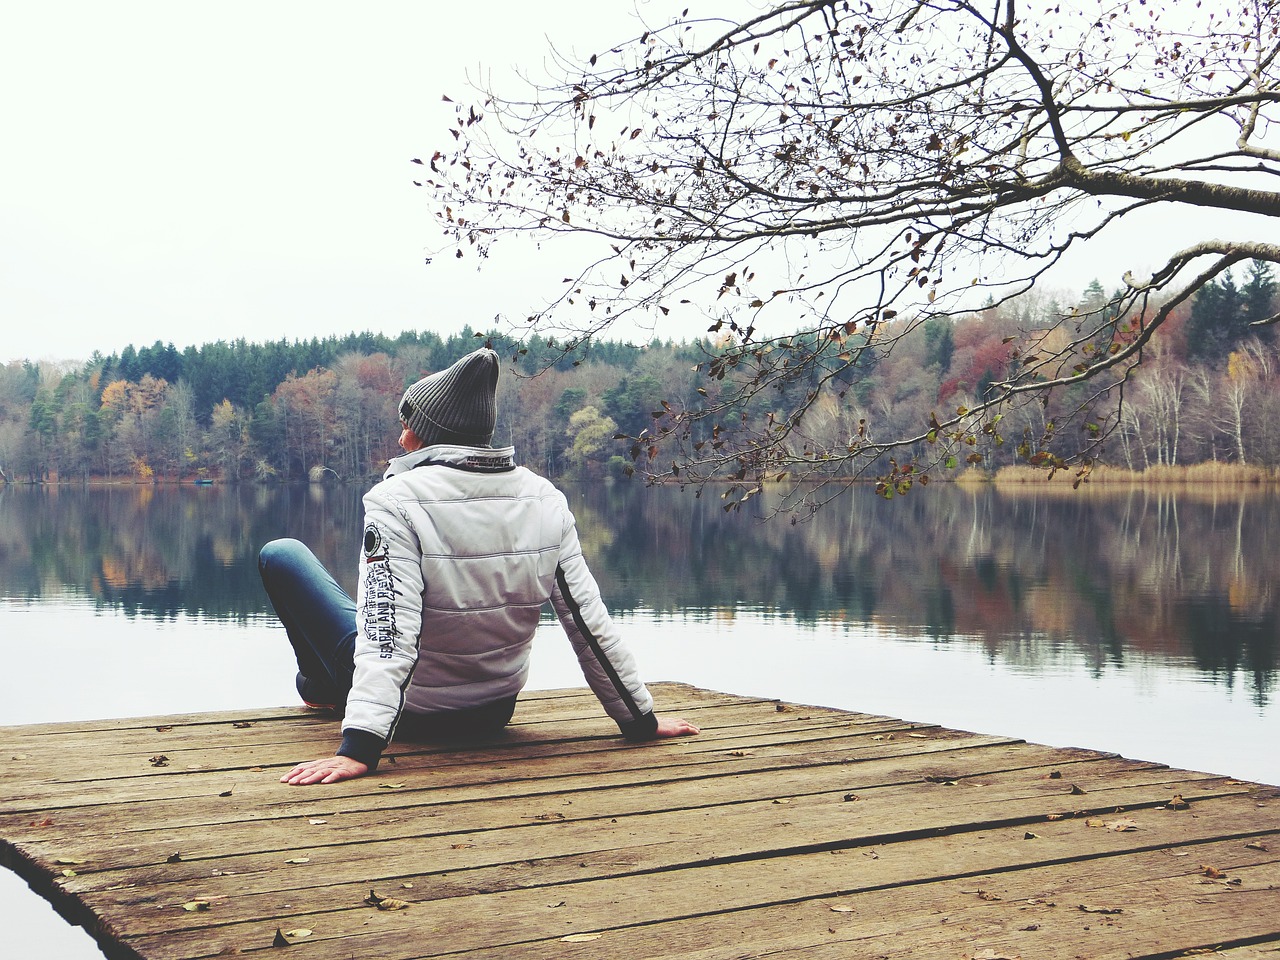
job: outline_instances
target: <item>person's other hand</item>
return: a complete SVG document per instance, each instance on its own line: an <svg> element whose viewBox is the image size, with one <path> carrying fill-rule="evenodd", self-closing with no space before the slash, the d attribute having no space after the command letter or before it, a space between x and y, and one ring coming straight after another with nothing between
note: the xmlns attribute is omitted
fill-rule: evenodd
<svg viewBox="0 0 1280 960"><path fill-rule="evenodd" d="M696 735L700 733L700 728L683 719L675 718L665 718L659 717L655 737L660 738L673 737L687 735Z"/></svg>
<svg viewBox="0 0 1280 960"><path fill-rule="evenodd" d="M369 769L366 764L351 758L338 755L317 760L300 763L282 777L280 782L292 785L306 785L318 783L334 783L359 777L368 773Z"/></svg>

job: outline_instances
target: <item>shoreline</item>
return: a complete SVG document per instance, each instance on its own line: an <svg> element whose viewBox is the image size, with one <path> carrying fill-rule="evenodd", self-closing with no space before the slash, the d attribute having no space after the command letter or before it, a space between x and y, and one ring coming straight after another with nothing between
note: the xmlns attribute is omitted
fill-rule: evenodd
<svg viewBox="0 0 1280 960"><path fill-rule="evenodd" d="M972 467L952 477L932 476L930 482L963 485L992 485L1000 487L1043 485L1047 487L1081 489L1091 485L1152 487L1157 486L1268 486L1280 484L1280 467L1210 461L1187 465L1154 465L1140 470L1108 465L1097 465L1081 476L1081 467L1072 465L1054 470L1023 465L1008 465L992 471ZM327 478L320 480L279 480L203 478L151 478L146 480L96 477L68 479L55 478L39 480L0 478L0 487L60 487L83 486L124 487L241 486L339 486L377 483L379 475L351 479ZM846 478L831 476L807 478L793 482L799 485L819 485L835 483L850 485L875 484L876 478ZM603 482L625 482L612 477L601 478L557 479L558 483ZM734 485L744 481L712 479L705 482L707 486ZM658 480L654 486L681 485L679 480ZM784 485L774 481L765 481L769 487Z"/></svg>

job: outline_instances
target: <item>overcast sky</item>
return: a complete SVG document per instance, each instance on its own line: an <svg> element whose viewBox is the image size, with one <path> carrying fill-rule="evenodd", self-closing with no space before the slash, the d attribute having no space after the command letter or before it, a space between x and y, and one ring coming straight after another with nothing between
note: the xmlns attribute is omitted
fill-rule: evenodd
<svg viewBox="0 0 1280 960"><path fill-rule="evenodd" d="M0 27L0 185L0 360L78 358L160 340L179 346L225 338L296 338L368 329L394 334L408 328L455 332L468 322L486 327L500 309L522 311L518 284L495 283L497 277L423 265L435 235L425 190L413 188L411 158L446 144L451 107L440 96L465 90L465 76L482 68L507 77L515 65L537 70L551 45L591 52L639 32L633 0L561 3L553 9L521 0L451 5L423 0L361 4L321 2L42 2L7 5ZM664 21L674 11L669 2L641 0L638 8Z"/></svg>
<svg viewBox="0 0 1280 960"><path fill-rule="evenodd" d="M686 0L568 0L552 7L520 0L450 5L423 0L359 4L324 2L221 3L44 1L7 4L0 27L0 323L0 363L15 359L77 359L161 340L181 347L221 339L305 338L368 329L393 335L407 328L455 333L466 323L488 328L497 313L520 317L539 304L537 279L556 289L562 269L529 257L492 265L481 275L441 257L429 268L423 261L437 242L426 189L414 189L411 159L449 142L446 131L452 108L440 95L465 91L467 73L509 77L516 67L536 74L553 44L586 56L640 32L636 8L652 23L666 22ZM1081 290L1095 275L1114 288L1119 257L1093 249L1090 264L1062 280L1065 289ZM752 0L702 0L697 9L746 9ZM677 337L700 335L697 330L661 331Z"/></svg>

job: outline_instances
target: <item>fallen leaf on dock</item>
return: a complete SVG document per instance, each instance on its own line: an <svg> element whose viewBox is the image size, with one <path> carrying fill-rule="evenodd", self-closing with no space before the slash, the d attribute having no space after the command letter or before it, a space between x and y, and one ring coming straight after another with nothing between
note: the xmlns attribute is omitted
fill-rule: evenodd
<svg viewBox="0 0 1280 960"><path fill-rule="evenodd" d="M406 785L402 782L396 783L381 783L377 785L381 789L397 789L402 788Z"/></svg>
<svg viewBox="0 0 1280 960"><path fill-rule="evenodd" d="M1109 821L1093 818L1085 820L1085 826L1093 828L1103 828L1118 832L1137 831L1138 825L1136 821L1128 818Z"/></svg>
<svg viewBox="0 0 1280 960"><path fill-rule="evenodd" d="M210 900L197 898L182 904L182 909L189 912L203 912L210 910Z"/></svg>
<svg viewBox="0 0 1280 960"><path fill-rule="evenodd" d="M1265 843L1258 841L1254 841L1245 844L1246 848L1268 853L1269 848Z"/></svg>
<svg viewBox="0 0 1280 960"><path fill-rule="evenodd" d="M166 858L166 862L171 864L176 863L182 862L182 857L180 852L175 852Z"/></svg>
<svg viewBox="0 0 1280 960"><path fill-rule="evenodd" d="M61 865L80 865L85 863L85 860L65 857L58 857L54 862Z"/></svg>
<svg viewBox="0 0 1280 960"><path fill-rule="evenodd" d="M560 942L573 943L578 943L589 942L600 939L604 934L599 933L587 933L583 934L573 934L560 938Z"/></svg>
<svg viewBox="0 0 1280 960"><path fill-rule="evenodd" d="M1070 791L1070 795L1083 795L1087 792L1081 788L1077 785L1072 784Z"/></svg>
<svg viewBox="0 0 1280 960"><path fill-rule="evenodd" d="M27 759L30 757L26 754L16 754L12 755L11 759L15 761L22 761Z"/></svg>
<svg viewBox="0 0 1280 960"><path fill-rule="evenodd" d="M156 755L149 758L148 762L155 767L162 767L167 766L169 762L169 758L164 755Z"/></svg>
<svg viewBox="0 0 1280 960"><path fill-rule="evenodd" d="M1112 908L1096 907L1082 904L1077 907L1081 912L1106 915L1114 915L1123 913L1122 908Z"/></svg>
<svg viewBox="0 0 1280 960"><path fill-rule="evenodd" d="M856 909L850 906L837 904L838 905L828 905L831 912L844 913L854 913Z"/></svg>
<svg viewBox="0 0 1280 960"><path fill-rule="evenodd" d="M158 732L168 732L173 729L172 725L161 725L154 728Z"/></svg>
<svg viewBox="0 0 1280 960"><path fill-rule="evenodd" d="M371 888L369 896L365 898L363 902L367 905L372 906L385 911L407 909L411 904L407 901L395 898L385 897L379 897Z"/></svg>
<svg viewBox="0 0 1280 960"><path fill-rule="evenodd" d="M292 939L301 939L312 936L313 930L306 928L297 928L283 932L285 937Z"/></svg>
<svg viewBox="0 0 1280 960"><path fill-rule="evenodd" d="M1189 809L1189 804L1180 794L1175 796L1165 804L1166 809L1181 810Z"/></svg>
<svg viewBox="0 0 1280 960"><path fill-rule="evenodd" d="M308 820L311 825L322 825L327 823L327 819L317 818Z"/></svg>
<svg viewBox="0 0 1280 960"><path fill-rule="evenodd" d="M233 728L242 729L248 728L252 726L251 722L245 721L236 721L232 723Z"/></svg>
<svg viewBox="0 0 1280 960"><path fill-rule="evenodd" d="M299 857L297 858L289 859L284 862L291 864L305 864L310 862L310 858L306 857Z"/></svg>
<svg viewBox="0 0 1280 960"><path fill-rule="evenodd" d="M1227 875L1212 865L1201 864L1201 868L1203 875L1212 879L1222 879Z"/></svg>

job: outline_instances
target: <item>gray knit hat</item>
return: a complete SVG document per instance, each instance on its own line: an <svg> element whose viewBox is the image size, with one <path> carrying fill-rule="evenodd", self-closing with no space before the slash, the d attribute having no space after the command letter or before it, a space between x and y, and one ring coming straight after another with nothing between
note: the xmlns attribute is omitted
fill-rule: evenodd
<svg viewBox="0 0 1280 960"><path fill-rule="evenodd" d="M496 415L496 388L499 372L498 355L491 349L481 348L465 356L446 369L418 380L405 391L399 406L400 417L425 445L446 443L474 446L489 446L495 429Z"/></svg>

